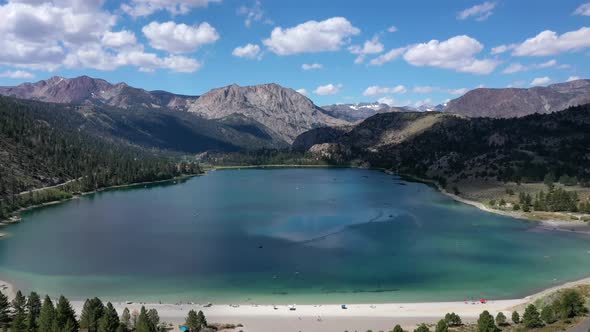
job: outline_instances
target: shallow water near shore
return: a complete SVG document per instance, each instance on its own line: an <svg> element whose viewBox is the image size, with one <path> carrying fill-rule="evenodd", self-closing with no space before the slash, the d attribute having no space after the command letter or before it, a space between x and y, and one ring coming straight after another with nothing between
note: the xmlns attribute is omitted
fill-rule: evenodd
<svg viewBox="0 0 590 332"><path fill-rule="evenodd" d="M0 241L0 279L13 282L20 288L78 299L95 296L116 300L177 302L182 301L226 303L354 303L452 301L474 298L504 299L521 297L542 289L590 275L590 238L586 235L541 231L535 224L488 213L454 201L425 184L405 181L378 171L351 169L246 169L216 171L175 185L159 184L105 191L67 202L24 212L22 223L3 229L12 235Z"/></svg>

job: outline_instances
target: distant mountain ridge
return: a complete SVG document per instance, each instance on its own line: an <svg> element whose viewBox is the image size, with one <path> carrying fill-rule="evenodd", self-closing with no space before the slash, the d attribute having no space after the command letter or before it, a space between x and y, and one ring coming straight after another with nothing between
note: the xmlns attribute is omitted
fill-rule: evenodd
<svg viewBox="0 0 590 332"><path fill-rule="evenodd" d="M450 101L445 109L446 112L472 117L480 117L503 118L520 117L536 113L546 114L564 110L570 107L590 103L590 80L583 79L555 84L544 87L535 87L527 89L517 88L492 89L488 88L480 88L472 90L460 97Z"/></svg>
<svg viewBox="0 0 590 332"><path fill-rule="evenodd" d="M12 87L0 87L0 95L11 96L22 99L28 99L56 103L100 105L107 105L125 109L133 107L156 108L168 108L174 110L185 110L189 102L198 98L198 96L191 96L179 95L163 91L149 91L132 87L124 83L113 84L102 79L92 78L88 76L82 76L74 78L65 78L56 76L49 79L31 83L25 83Z"/></svg>
<svg viewBox="0 0 590 332"><path fill-rule="evenodd" d="M405 108L392 106L378 102L369 103L365 102L361 103L337 104L321 106L330 116L350 122L358 122L376 114L390 112L400 112L407 111Z"/></svg>
<svg viewBox="0 0 590 332"><path fill-rule="evenodd" d="M484 117L499 118L520 117L535 113L552 113L580 104L590 103L590 80L580 80L527 89L492 89L482 88L473 90L445 104L395 107L380 102L327 105L319 108L308 98L292 89L272 83L248 86L231 85L214 89L200 96L181 95L159 90L149 91L129 86L125 83L110 83L105 80L85 76L66 78L56 76L46 80L9 87L0 87L0 95L45 102L101 107L112 107L120 109L142 111L185 112L183 119L195 123L208 133L215 133L215 138L225 142L224 133L230 138L240 137L233 130L252 136L257 142L255 146L269 146L279 146L292 143L301 134L313 129L325 127L344 128L378 114L419 111L424 112L444 112L470 117ZM235 142L234 146L244 147L243 142ZM190 114L201 119L192 119Z"/></svg>

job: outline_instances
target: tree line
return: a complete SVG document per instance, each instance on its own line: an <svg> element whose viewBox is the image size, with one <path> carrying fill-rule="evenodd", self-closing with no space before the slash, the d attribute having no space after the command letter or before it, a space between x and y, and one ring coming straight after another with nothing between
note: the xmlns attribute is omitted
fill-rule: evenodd
<svg viewBox="0 0 590 332"><path fill-rule="evenodd" d="M566 321L586 314L588 310L585 306L583 297L578 290L569 289L564 291L554 300L550 304L546 305L540 310L533 304L528 305L521 317L518 311L513 311L511 315L511 321L514 326L520 328L519 331L525 331L551 325L561 320ZM499 332L504 327L511 325L503 312L498 312L495 317L486 310L479 315L476 325L477 332ZM444 318L438 321L434 326L434 332L448 332L453 328L460 328L463 324L460 316L454 313L447 313ZM422 323L412 332L433 332L427 324ZM398 324L390 332L408 332Z"/></svg>
<svg viewBox="0 0 590 332"><path fill-rule="evenodd" d="M19 290L12 301L8 300L7 296L0 292L0 327L2 331L19 332L77 332L81 331L90 332L165 332L172 329L172 325L161 321L156 309L147 309L143 306L138 310L131 311L126 307L120 316L110 301L105 305L99 298L86 299L79 320L68 299L61 295L55 303L47 295L42 302L37 292L31 292L27 298ZM215 330L215 326L209 326L203 312L190 310L186 318L185 327L191 332L202 332Z"/></svg>
<svg viewBox="0 0 590 332"><path fill-rule="evenodd" d="M93 191L102 188L113 186L170 179L181 175L202 173L199 164L192 158L184 157L148 150L91 134L71 119L75 114L66 107L43 103L26 103L10 98L0 97L0 220L8 217L11 212L23 207L69 198L72 193ZM20 193L36 188L55 185L74 179L69 185L50 190L20 195Z"/></svg>

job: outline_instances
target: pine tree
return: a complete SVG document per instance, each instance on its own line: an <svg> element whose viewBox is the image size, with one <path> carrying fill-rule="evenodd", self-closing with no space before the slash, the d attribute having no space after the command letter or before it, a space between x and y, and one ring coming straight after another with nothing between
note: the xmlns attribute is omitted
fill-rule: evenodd
<svg viewBox="0 0 590 332"><path fill-rule="evenodd" d="M453 312L451 313L447 313L445 316L445 322L446 322L448 326L454 327L462 325L462 321L460 317L460 316Z"/></svg>
<svg viewBox="0 0 590 332"><path fill-rule="evenodd" d="M541 319L547 324L552 324L556 322L557 318L554 311L552 306L548 305L543 308L540 315Z"/></svg>
<svg viewBox="0 0 590 332"><path fill-rule="evenodd" d="M113 305L109 302L103 312L103 315L99 321L98 328L98 332L116 332L116 331L120 324L118 315Z"/></svg>
<svg viewBox="0 0 590 332"><path fill-rule="evenodd" d="M536 307L532 304L531 304L527 306L523 315L523 319L522 321L524 325L528 328L534 328L541 327L543 324L540 317L539 312L538 312Z"/></svg>
<svg viewBox="0 0 590 332"><path fill-rule="evenodd" d="M27 300L27 305L26 303L27 311L27 328L28 332L37 332L38 321L41 309L41 302L40 297L36 292L31 292Z"/></svg>
<svg viewBox="0 0 590 332"><path fill-rule="evenodd" d="M190 332L196 332L200 331L201 326L196 312L194 310L190 310L187 317L185 322L185 326L189 329Z"/></svg>
<svg viewBox="0 0 590 332"><path fill-rule="evenodd" d="M82 312L80 318L80 328L87 330L89 332L98 332L98 327L99 321L103 315L104 311L104 306L101 300L96 297L92 299L87 299L84 304Z"/></svg>
<svg viewBox="0 0 590 332"><path fill-rule="evenodd" d="M515 310L512 314L511 318L514 324L519 324L520 322L520 316L518 312L516 311Z"/></svg>
<svg viewBox="0 0 590 332"><path fill-rule="evenodd" d="M27 332L27 322L26 303L26 299L23 295L19 289L16 294L12 302L13 314L11 327L10 332Z"/></svg>
<svg viewBox="0 0 590 332"><path fill-rule="evenodd" d="M493 316L486 310L481 313L477 322L477 331L480 332L495 332L498 330L495 324Z"/></svg>
<svg viewBox="0 0 590 332"><path fill-rule="evenodd" d="M399 324L397 325L396 325L392 331L393 332L405 332Z"/></svg>
<svg viewBox="0 0 590 332"><path fill-rule="evenodd" d="M125 308L121 316L121 322L125 327L127 329L131 329L131 317L130 312L128 308Z"/></svg>
<svg viewBox="0 0 590 332"><path fill-rule="evenodd" d="M448 326L444 319L441 319L437 324L435 331L436 332L447 332L449 331Z"/></svg>
<svg viewBox="0 0 590 332"><path fill-rule="evenodd" d="M578 291L569 289L565 291L555 304L555 306L559 312L559 316L563 319L571 318L585 314L587 310L584 304L584 300Z"/></svg>
<svg viewBox="0 0 590 332"><path fill-rule="evenodd" d="M499 312L496 317L496 324L500 326L506 325L507 321L507 319L505 315L501 312Z"/></svg>
<svg viewBox="0 0 590 332"><path fill-rule="evenodd" d="M79 328L75 313L69 301L62 295L59 299L57 303L55 311L56 311L55 318L57 332L78 332Z"/></svg>
<svg viewBox="0 0 590 332"><path fill-rule="evenodd" d="M3 331L4 330L6 329L7 325L10 321L10 304L8 299L7 296L0 292L0 327Z"/></svg>
<svg viewBox="0 0 590 332"><path fill-rule="evenodd" d="M430 332L430 330L427 325L423 323L419 327L414 330L414 332Z"/></svg>
<svg viewBox="0 0 590 332"><path fill-rule="evenodd" d="M150 320L147 314L147 312L144 306L141 307L140 313L137 320L136 328L136 332L154 332L156 331L156 327L152 325Z"/></svg>
<svg viewBox="0 0 590 332"><path fill-rule="evenodd" d="M200 329L205 328L209 325L208 324L203 312L201 311L200 310L197 314L199 325L200 323Z"/></svg>
<svg viewBox="0 0 590 332"><path fill-rule="evenodd" d="M148 310L147 315L150 322L154 327L157 327L159 325L160 321L159 315L157 311L158 310L151 308L153 309Z"/></svg>
<svg viewBox="0 0 590 332"><path fill-rule="evenodd" d="M54 332L55 320L55 309L53 304L50 298L46 296L42 305L38 321L38 332Z"/></svg>

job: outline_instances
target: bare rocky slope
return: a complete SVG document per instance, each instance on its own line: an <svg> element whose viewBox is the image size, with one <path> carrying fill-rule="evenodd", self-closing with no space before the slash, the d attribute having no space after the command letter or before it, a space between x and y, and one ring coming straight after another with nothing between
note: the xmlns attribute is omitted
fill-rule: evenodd
<svg viewBox="0 0 590 332"><path fill-rule="evenodd" d="M187 103L198 98L197 96L178 95L163 91L148 91L132 87L124 83L113 84L101 79L84 76L73 78L65 78L56 76L49 79L31 83L24 83L20 85L11 87L0 87L0 95L16 97L16 98L42 101L46 102L72 104L105 105L121 108L149 108L153 109L166 108L174 110L185 110Z"/></svg>
<svg viewBox="0 0 590 332"><path fill-rule="evenodd" d="M528 89L511 88L499 89L481 88L469 91L464 95L449 102L444 112L464 115L470 117L486 117L501 118L520 117L536 113L551 113L564 110L570 107L590 103L590 80L575 80L575 81L553 84L546 87L535 87Z"/></svg>
<svg viewBox="0 0 590 332"><path fill-rule="evenodd" d="M274 131L280 137L287 142L291 143L295 137L308 130L319 127L346 125L346 121L332 117L306 97L291 89L275 84L265 84L259 85L242 87L237 85L232 85L212 90L204 94L189 105L188 111L198 114L210 119L216 119L226 117L232 114L240 114L258 122Z"/></svg>

